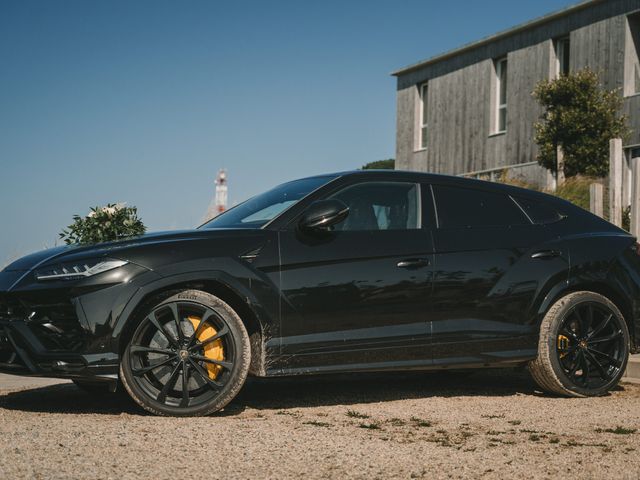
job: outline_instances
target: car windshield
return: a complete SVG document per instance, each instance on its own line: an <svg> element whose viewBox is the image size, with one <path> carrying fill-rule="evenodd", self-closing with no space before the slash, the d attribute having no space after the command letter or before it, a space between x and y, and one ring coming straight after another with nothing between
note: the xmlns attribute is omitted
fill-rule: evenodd
<svg viewBox="0 0 640 480"><path fill-rule="evenodd" d="M335 178L335 176L319 176L288 182L278 186L262 194L256 196L230 209L206 223L200 227L205 229L226 228L239 228L256 229L260 228L313 191Z"/></svg>

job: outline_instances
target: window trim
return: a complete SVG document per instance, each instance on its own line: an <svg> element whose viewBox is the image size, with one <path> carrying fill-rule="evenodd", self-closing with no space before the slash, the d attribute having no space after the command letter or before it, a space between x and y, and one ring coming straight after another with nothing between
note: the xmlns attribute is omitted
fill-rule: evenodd
<svg viewBox="0 0 640 480"><path fill-rule="evenodd" d="M508 104L507 99L508 77L507 79L508 71L508 60L507 55L494 60L495 84L495 107L494 116L493 135L505 133L507 130L507 120ZM505 102L500 104L502 85L501 78L503 69L505 69ZM500 130L500 114L503 109L504 111L504 128Z"/></svg>
<svg viewBox="0 0 640 480"><path fill-rule="evenodd" d="M571 40L570 35L559 37L553 40L554 47L555 59L555 67L554 78L558 78L563 75L568 75L570 72L570 51ZM567 72L561 72L566 59L568 61Z"/></svg>
<svg viewBox="0 0 640 480"><path fill-rule="evenodd" d="M419 91L419 114L417 147L416 151L426 151L428 148L428 141L429 137L428 132L428 81L418 85ZM426 128L426 134L424 133Z"/></svg>
<svg viewBox="0 0 640 480"><path fill-rule="evenodd" d="M624 71L623 88L622 92L624 98L640 95L640 11L636 11L626 15L625 30L624 55Z"/></svg>

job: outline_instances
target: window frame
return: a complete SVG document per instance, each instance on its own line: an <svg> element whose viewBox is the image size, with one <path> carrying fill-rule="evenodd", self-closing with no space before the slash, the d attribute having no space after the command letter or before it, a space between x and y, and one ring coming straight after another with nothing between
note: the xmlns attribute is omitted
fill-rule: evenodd
<svg viewBox="0 0 640 480"><path fill-rule="evenodd" d="M419 90L419 118L418 129L419 127L417 150L419 151L423 151L428 149L428 93L428 82L424 82L418 86Z"/></svg>
<svg viewBox="0 0 640 480"><path fill-rule="evenodd" d="M625 29L624 60L624 69L623 96L628 97L640 95L640 10L626 16Z"/></svg>
<svg viewBox="0 0 640 480"><path fill-rule="evenodd" d="M499 134L506 133L507 129L507 120L508 104L507 100L508 92L508 57L504 56L494 60L495 86L495 104L493 134ZM500 129L501 112L504 111L504 127ZM504 103L501 102L503 82L504 84ZM504 83L502 80L503 72L504 70Z"/></svg>
<svg viewBox="0 0 640 480"><path fill-rule="evenodd" d="M571 39L569 34L565 36L554 39L555 65L555 79L561 76L570 74L570 53ZM567 71L563 71L565 66Z"/></svg>

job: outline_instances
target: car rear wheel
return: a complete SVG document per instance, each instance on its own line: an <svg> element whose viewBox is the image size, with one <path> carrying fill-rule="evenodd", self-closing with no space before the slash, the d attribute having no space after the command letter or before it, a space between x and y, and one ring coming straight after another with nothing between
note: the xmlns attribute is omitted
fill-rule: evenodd
<svg viewBox="0 0 640 480"><path fill-rule="evenodd" d="M232 308L220 299L206 292L187 290L169 297L150 309L134 331L122 357L120 373L123 384L128 393L138 404L151 413L172 416L198 416L210 414L223 408L237 395L246 380L250 361L250 347L248 335L242 321Z"/></svg>
<svg viewBox="0 0 640 480"><path fill-rule="evenodd" d="M624 373L628 359L630 338L627 326L623 316L615 304L600 294L584 291L569 294L559 300L549 309L541 324L537 358L529 363L529 369L536 383L547 392L574 397L596 396L603 395L617 384Z"/></svg>

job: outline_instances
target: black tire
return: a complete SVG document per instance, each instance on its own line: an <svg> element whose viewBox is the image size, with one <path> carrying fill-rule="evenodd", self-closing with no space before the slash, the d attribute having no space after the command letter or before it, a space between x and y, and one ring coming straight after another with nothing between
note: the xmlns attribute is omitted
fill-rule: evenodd
<svg viewBox="0 0 640 480"><path fill-rule="evenodd" d="M615 304L605 297L594 292L582 291L568 294L557 301L546 314L541 324L537 358L529 363L529 369L536 383L546 392L572 397L587 397L603 395L616 386L625 371L630 349L630 338L627 325L622 314Z"/></svg>
<svg viewBox="0 0 640 480"><path fill-rule="evenodd" d="M247 377L251 354L248 334L240 318L232 308L220 299L208 293L195 290L185 290L167 298L151 308L137 326L130 338L120 363L120 378L126 390L135 402L152 414L168 416L203 416L221 410L239 393ZM222 358L208 358L207 348L214 346L221 352ZM210 328L212 333L209 338L201 338L202 333ZM191 318L200 319L190 327ZM184 331L188 327L192 329L191 333Z"/></svg>

